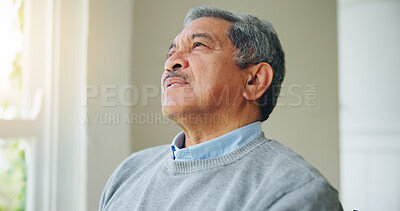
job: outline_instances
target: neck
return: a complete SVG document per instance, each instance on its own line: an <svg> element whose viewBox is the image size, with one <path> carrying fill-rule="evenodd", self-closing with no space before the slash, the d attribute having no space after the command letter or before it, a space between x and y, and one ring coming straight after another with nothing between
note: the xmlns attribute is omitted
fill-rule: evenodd
<svg viewBox="0 0 400 211"><path fill-rule="evenodd" d="M189 115L183 116L177 121L178 125L182 128L185 134L185 148L208 141L223 135L232 131L239 128L252 123L258 120L258 114L252 115L248 115L256 112L252 111L247 111L247 108L245 111L237 112L234 114L225 113L213 114L207 114Z"/></svg>

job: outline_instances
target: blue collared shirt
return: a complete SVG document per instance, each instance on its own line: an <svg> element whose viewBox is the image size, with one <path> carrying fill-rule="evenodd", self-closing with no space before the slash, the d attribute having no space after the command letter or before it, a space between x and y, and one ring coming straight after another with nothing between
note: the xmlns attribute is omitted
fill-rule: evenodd
<svg viewBox="0 0 400 211"><path fill-rule="evenodd" d="M259 135L260 135L262 131L261 127L261 123L262 122L258 121L242 127L228 133L216 138L184 149L185 141L185 135L183 131L178 134L173 140L171 146L172 154L172 158L177 161L193 160L206 159L218 157L229 153L243 146L251 141Z"/></svg>

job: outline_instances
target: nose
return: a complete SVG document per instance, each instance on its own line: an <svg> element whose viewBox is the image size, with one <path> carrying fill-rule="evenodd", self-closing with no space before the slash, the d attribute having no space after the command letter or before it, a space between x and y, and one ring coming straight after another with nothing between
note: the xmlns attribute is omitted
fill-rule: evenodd
<svg viewBox="0 0 400 211"><path fill-rule="evenodd" d="M188 66L188 62L186 57L184 53L180 51L178 51L169 57L165 63L165 71L169 72L178 70L182 69L186 69Z"/></svg>

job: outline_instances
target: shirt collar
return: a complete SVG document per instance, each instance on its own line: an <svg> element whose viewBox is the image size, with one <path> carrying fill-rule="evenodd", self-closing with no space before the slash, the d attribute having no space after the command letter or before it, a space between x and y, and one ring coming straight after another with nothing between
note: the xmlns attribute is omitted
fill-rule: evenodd
<svg viewBox="0 0 400 211"><path fill-rule="evenodd" d="M192 146L187 148L183 148L185 143L185 135L183 131L178 134L173 140L171 144L172 158L177 161L207 159L221 156L229 153L235 150L248 143L259 135L262 131L261 127L261 123L262 122L258 121L242 127L223 135L211 140Z"/></svg>

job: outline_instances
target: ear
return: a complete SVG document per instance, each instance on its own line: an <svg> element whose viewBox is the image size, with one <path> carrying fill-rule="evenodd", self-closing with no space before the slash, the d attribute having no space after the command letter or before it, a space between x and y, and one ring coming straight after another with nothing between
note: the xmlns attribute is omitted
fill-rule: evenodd
<svg viewBox="0 0 400 211"><path fill-rule="evenodd" d="M248 101L251 101L259 99L264 93L268 88L271 85L273 77L273 72L272 68L268 63L264 62L258 64L250 66L247 70L248 72L248 78L243 95Z"/></svg>

